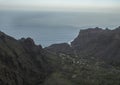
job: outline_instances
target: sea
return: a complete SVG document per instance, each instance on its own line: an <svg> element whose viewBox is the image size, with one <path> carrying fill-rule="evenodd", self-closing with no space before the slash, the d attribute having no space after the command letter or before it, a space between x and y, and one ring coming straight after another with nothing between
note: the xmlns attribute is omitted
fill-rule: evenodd
<svg viewBox="0 0 120 85"><path fill-rule="evenodd" d="M0 13L0 31L1 31L17 39L25 38L30 37L34 40L37 45L41 45L44 47L50 46L51 44L64 43L69 43L74 40L77 36L79 34L80 30L89 28L100 27L104 29L106 28L113 29L119 26L120 24L120 18L118 13L110 13L92 12L67 12L49 11L7 11L1 10Z"/></svg>

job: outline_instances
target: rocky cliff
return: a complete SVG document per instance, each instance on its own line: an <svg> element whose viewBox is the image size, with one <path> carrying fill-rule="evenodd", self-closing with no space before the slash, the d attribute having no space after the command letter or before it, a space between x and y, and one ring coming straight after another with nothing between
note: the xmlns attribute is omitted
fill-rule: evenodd
<svg viewBox="0 0 120 85"><path fill-rule="evenodd" d="M113 66L113 64L120 65L120 27L117 28L113 30L109 30L109 29L104 30L100 28L96 27L98 28L90 28L85 30L81 30L77 38L72 42L71 43L72 48L76 51L77 55L82 57L85 58L95 58L105 60L105 62L108 62L112 64Z"/></svg>

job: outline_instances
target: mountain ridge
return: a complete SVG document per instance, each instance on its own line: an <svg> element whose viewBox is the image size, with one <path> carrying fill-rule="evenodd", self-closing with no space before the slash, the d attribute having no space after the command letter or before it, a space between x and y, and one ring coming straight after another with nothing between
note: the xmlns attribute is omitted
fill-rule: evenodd
<svg viewBox="0 0 120 85"><path fill-rule="evenodd" d="M35 44L33 39L29 38L22 38L18 40L14 39L14 38L9 36L2 32L0 32L0 85L119 85L120 83L119 78L120 80L120 27L117 28L113 30L106 29L104 30L101 28L97 27L95 28L90 28L83 30L81 30L77 37L72 41L70 46L68 43L66 43L54 44L43 49L41 45L38 45Z"/></svg>

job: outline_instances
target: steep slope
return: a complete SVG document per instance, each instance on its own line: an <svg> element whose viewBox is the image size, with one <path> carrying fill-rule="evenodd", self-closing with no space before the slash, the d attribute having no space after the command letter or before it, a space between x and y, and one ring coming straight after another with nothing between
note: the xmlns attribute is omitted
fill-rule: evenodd
<svg viewBox="0 0 120 85"><path fill-rule="evenodd" d="M69 85L69 83L73 85L119 85L120 83L120 53L120 27L114 30L110 30L108 29L104 30L100 28L96 27L97 28L90 28L85 30L81 30L77 38L72 42L71 41L71 45L65 44L66 43L60 44L54 44L44 49L52 53L56 53L59 58L59 62L60 60L61 62L59 66L59 70L56 71L55 74L51 75L51 76L46 82L48 83L44 85L61 85L60 84L58 80L59 78L61 81L61 78L66 80L68 85ZM50 81L54 81L55 78L57 80L54 82L50 82ZM72 53L74 55L70 56L72 55L68 55ZM57 84L55 83L57 81ZM67 47L69 48L66 48ZM72 51L69 51L70 50Z"/></svg>
<svg viewBox="0 0 120 85"><path fill-rule="evenodd" d="M66 43L54 44L50 46L43 49L41 45L35 45L34 41L30 38L24 39L26 38L23 38L19 40L17 40L7 35L2 32L0 32L0 85L120 85L120 32L120 27L114 30L110 30L108 29L104 30L100 28L96 27L97 28L90 28L85 30L81 30L78 36L70 45Z"/></svg>
<svg viewBox="0 0 120 85"><path fill-rule="evenodd" d="M44 54L43 50L41 46L37 46L35 45L33 40L30 38L25 39L17 40L1 32L0 33L0 85L37 85L42 83L46 77L48 75L49 71L47 68L48 66L44 58Z"/></svg>
<svg viewBox="0 0 120 85"><path fill-rule="evenodd" d="M72 48L76 51L77 55L83 58L95 58L105 60L105 61L110 63L113 64L120 65L120 27L119 27L114 30L107 30L109 29L104 30L100 28L90 28L86 30L81 30L78 36L71 44Z"/></svg>

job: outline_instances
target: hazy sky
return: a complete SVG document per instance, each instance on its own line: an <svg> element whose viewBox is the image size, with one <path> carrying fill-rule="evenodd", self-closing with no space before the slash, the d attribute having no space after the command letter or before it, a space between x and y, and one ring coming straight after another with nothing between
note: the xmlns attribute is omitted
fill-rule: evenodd
<svg viewBox="0 0 120 85"><path fill-rule="evenodd" d="M27 10L69 10L84 11L82 10L87 11L119 11L120 9L120 0L0 0L0 9L20 9L24 10L22 9Z"/></svg>

